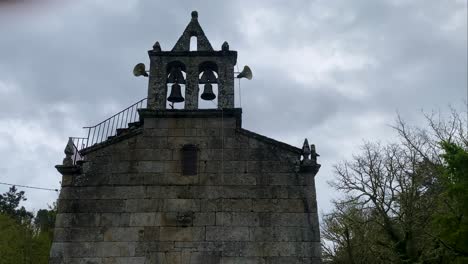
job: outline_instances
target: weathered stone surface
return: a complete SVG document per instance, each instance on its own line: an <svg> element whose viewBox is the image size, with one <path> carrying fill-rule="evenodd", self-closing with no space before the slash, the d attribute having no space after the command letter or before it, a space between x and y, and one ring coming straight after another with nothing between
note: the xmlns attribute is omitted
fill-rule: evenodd
<svg viewBox="0 0 468 264"><path fill-rule="evenodd" d="M193 52L185 51L187 36L183 36L174 49L176 53L162 51L157 47L149 53L151 59L148 94L148 109L138 109L142 125L131 136L83 150L83 166L74 166L73 170L59 168L64 180L58 203L54 241L52 246L50 263L111 264L127 263L134 264L160 263L169 264L297 264L320 263L320 240L314 176L319 166L316 162L316 156L307 159L306 165L316 169L307 170L299 168L302 150L241 128L241 109L234 109L233 79L237 53L228 50L216 51L209 49ZM217 65L219 95L218 100L221 109L197 109L199 71L205 69L207 60ZM184 65L186 73L186 110L166 110L167 82L167 66ZM185 144L196 145L195 175L182 175L183 158L182 148Z"/></svg>

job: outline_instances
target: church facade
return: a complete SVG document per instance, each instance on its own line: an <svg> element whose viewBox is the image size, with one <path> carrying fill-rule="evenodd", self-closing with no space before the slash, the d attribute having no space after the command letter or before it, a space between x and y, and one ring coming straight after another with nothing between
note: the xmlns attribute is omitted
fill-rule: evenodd
<svg viewBox="0 0 468 264"><path fill-rule="evenodd" d="M160 263L169 264L300 264L320 263L320 238L314 178L320 167L314 145L310 146L306 140L300 149L242 128L242 109L234 107L234 86L237 52L230 49L226 41L218 51L213 49L198 21L198 15L194 10L190 23L171 51L163 51L157 42L149 52L150 66L148 74L143 67L135 67L135 74L147 76L149 82L147 99L127 112L125 121L119 114L97 126L89 128L88 136L78 143L72 138L66 148L63 164L55 166L62 175L62 187L59 198L53 245L50 254L50 263L111 264L123 263L138 264ZM211 100L217 97L217 107L210 109L199 109L199 100ZM197 37L197 51L189 51L191 37ZM236 77L251 77L251 72L244 71ZM183 103L183 109L174 109L174 105ZM200 98L200 85L205 85ZM125 124L120 127L113 123ZM212 90L217 86L217 94Z"/></svg>

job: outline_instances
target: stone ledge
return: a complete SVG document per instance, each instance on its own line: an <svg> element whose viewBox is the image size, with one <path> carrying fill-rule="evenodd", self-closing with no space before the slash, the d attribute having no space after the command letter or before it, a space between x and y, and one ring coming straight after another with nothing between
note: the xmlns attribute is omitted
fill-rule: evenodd
<svg viewBox="0 0 468 264"><path fill-rule="evenodd" d="M167 57L216 57L214 56L221 57L233 57L237 58L237 51L232 50L226 51L159 51L149 50L148 53L150 56Z"/></svg>
<svg viewBox="0 0 468 264"><path fill-rule="evenodd" d="M216 109L199 109L195 110L181 109L169 109L161 110L149 109L145 108L143 109L138 109L139 114L141 118L151 117L174 118L183 118L200 117L205 118L220 117L218 118L225 117L235 117L240 119L242 114L242 108Z"/></svg>
<svg viewBox="0 0 468 264"><path fill-rule="evenodd" d="M73 165L56 165L55 167L59 173L60 173L63 175L72 175L81 174L81 166Z"/></svg>

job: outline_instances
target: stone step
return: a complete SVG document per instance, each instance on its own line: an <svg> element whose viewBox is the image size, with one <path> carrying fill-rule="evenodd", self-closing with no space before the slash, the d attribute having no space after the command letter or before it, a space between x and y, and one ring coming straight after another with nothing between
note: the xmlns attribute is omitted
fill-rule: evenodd
<svg viewBox="0 0 468 264"><path fill-rule="evenodd" d="M136 122L128 123L128 127L131 129L140 127L142 124L142 123L138 121Z"/></svg>
<svg viewBox="0 0 468 264"><path fill-rule="evenodd" d="M115 131L117 131L116 136L119 136L125 133L130 129L126 128L119 128Z"/></svg>

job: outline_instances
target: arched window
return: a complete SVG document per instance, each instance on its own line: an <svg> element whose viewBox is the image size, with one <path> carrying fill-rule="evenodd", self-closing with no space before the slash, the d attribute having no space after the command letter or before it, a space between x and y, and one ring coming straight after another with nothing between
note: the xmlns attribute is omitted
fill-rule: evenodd
<svg viewBox="0 0 468 264"><path fill-rule="evenodd" d="M192 36L190 39L190 44L189 51L197 51L197 38L196 36Z"/></svg>

